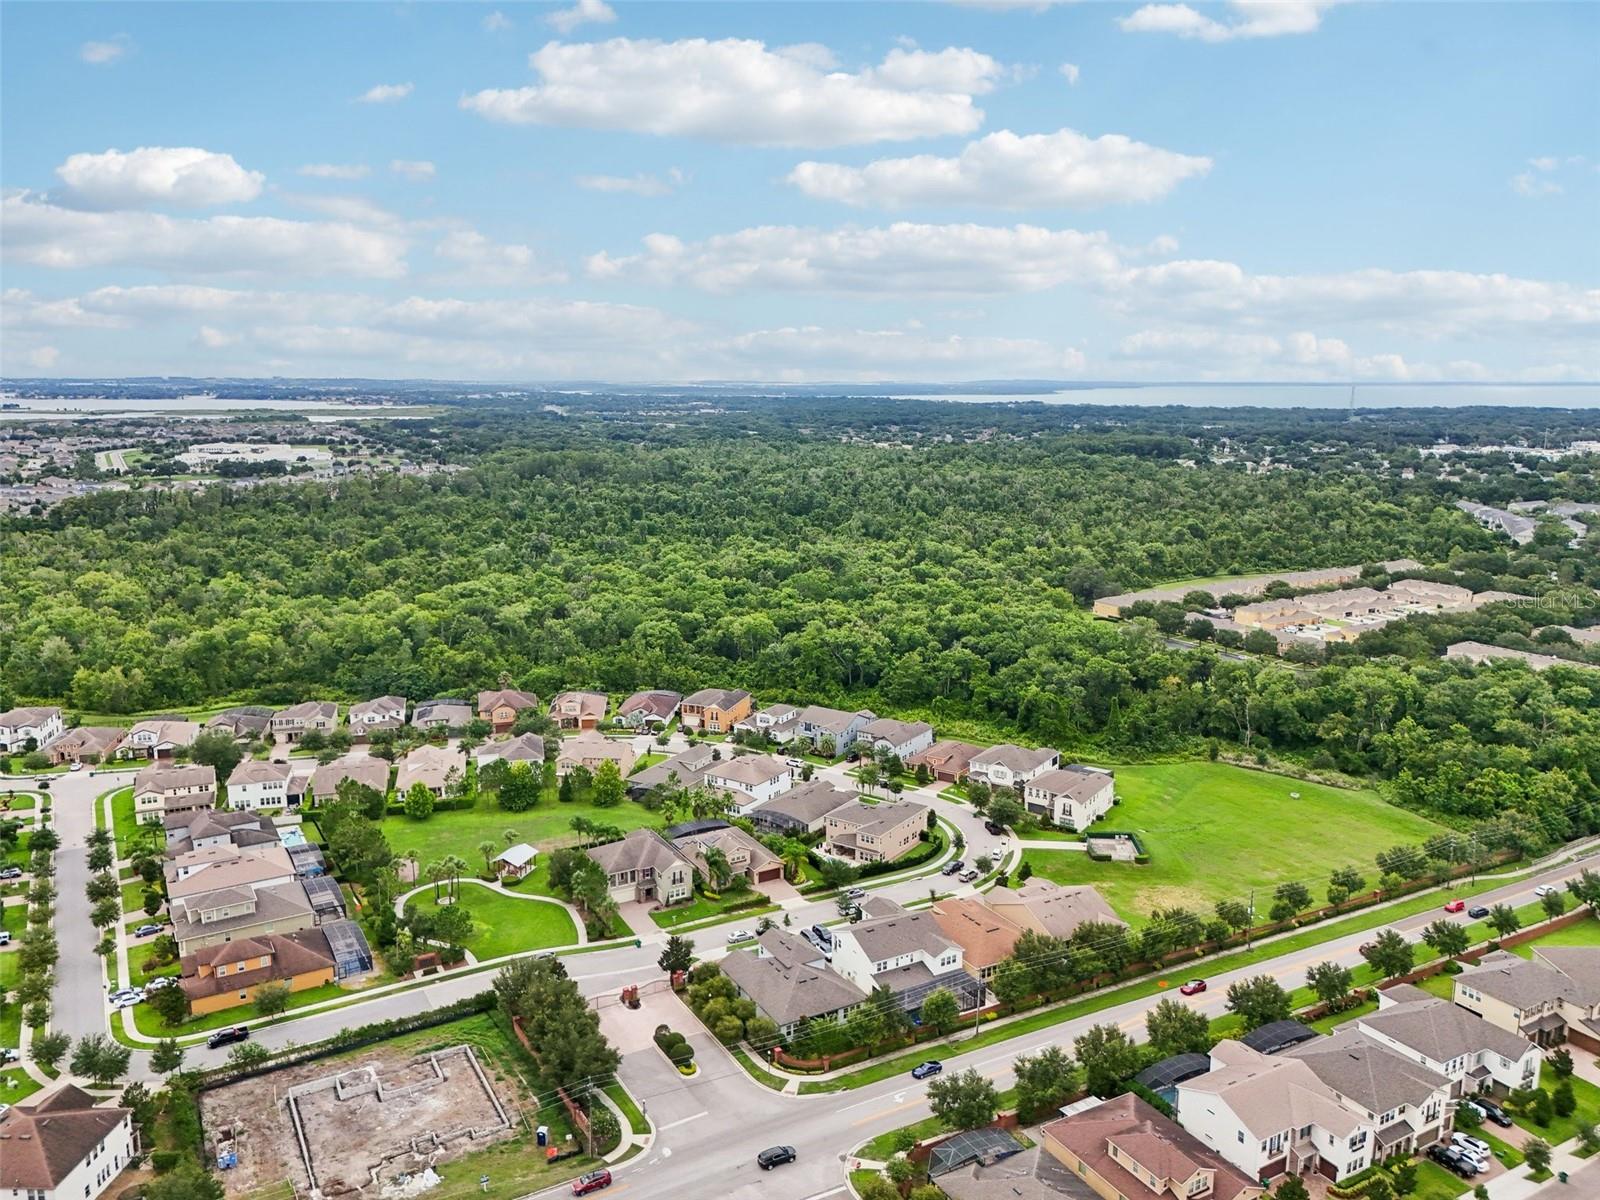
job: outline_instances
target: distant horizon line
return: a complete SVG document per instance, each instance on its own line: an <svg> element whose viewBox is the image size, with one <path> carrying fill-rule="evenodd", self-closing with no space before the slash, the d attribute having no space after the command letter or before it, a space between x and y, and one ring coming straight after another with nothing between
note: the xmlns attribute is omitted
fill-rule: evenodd
<svg viewBox="0 0 1600 1200"><path fill-rule="evenodd" d="M894 379L879 381L820 380L783 382L736 379L710 379L627 381L579 378L522 380L476 379L471 377L328 375L210 375L174 374L166 375L0 376L0 388L25 385L174 382L217 383L299 383L444 384L464 386L558 389L589 388L742 388L780 390L828 388L855 389L947 390L1009 387L1066 389L1183 387L1204 388L1241 388L1294 387L1355 389L1368 388L1563 388L1600 386L1600 379L1552 381L1476 380L1219 380L1167 379L1163 380L1015 378L981 378L940 382Z"/></svg>

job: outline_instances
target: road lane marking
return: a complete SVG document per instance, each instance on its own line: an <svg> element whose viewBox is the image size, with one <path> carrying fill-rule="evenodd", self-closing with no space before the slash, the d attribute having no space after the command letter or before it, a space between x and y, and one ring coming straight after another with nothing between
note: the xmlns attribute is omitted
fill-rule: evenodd
<svg viewBox="0 0 1600 1200"><path fill-rule="evenodd" d="M708 1111L702 1110L702 1111L687 1117L676 1120L658 1127L658 1132L663 1132L688 1123L708 1115Z"/></svg>
<svg viewBox="0 0 1600 1200"><path fill-rule="evenodd" d="M901 1104L869 1114L852 1122L853 1126L871 1122L881 1117L887 1116L907 1109L919 1106L925 1102L925 1098L919 1097Z"/></svg>

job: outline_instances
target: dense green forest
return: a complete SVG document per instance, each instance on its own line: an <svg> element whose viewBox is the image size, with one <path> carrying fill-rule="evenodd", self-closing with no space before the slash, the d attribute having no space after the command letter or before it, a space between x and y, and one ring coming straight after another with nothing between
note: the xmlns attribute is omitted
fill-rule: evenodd
<svg viewBox="0 0 1600 1200"><path fill-rule="evenodd" d="M715 413L610 398L548 411L465 408L431 420L385 423L382 437L411 456L464 464L452 474L93 495L7 527L0 557L1 700L55 700L89 712L131 712L233 700L461 694L506 676L530 689L745 686L762 698L845 703L1083 750L1136 753L1194 750L1214 739L1390 781L1399 800L1465 818L1516 809L1587 819L1600 800L1600 671L1466 668L1433 656L1463 635L1516 644L1544 624L1594 621L1595 539L1575 549L1547 536L1518 552L1449 506L1454 496L1478 494L1420 461L1412 479L1391 468L1398 434L1380 423L1237 413L1199 423L1192 413L988 408L872 401L757 404ZM1524 594L1560 593L1541 610L1500 608L1373 634L1324 665L1300 666L1174 645L1153 623L1092 621L1085 605L1099 594L1184 578L1369 562L1402 556ZM1592 458L1537 483L1552 494L1593 500ZM1510 464L1488 461L1477 485L1516 478ZM1423 426L1399 440L1425 444L1435 433ZM1259 470L1263 456L1293 469Z"/></svg>

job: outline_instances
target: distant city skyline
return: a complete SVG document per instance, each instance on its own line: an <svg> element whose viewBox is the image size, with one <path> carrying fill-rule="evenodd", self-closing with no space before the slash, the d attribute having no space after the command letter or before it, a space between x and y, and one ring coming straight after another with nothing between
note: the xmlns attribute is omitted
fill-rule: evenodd
<svg viewBox="0 0 1600 1200"><path fill-rule="evenodd" d="M1600 380L1600 7L1585 4L1099 3L630 4L583 0L570 4L6 4L0 7L4 375L81 377L148 375L768 382L1003 379L1568 382Z"/></svg>

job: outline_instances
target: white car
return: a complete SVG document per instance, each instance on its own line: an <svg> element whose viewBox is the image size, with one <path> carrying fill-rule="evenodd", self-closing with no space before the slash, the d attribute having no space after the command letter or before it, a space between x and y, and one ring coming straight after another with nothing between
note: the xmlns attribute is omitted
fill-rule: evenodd
<svg viewBox="0 0 1600 1200"><path fill-rule="evenodd" d="M175 985L178 981L178 976L158 976L147 980L144 991L147 993L150 991L168 987Z"/></svg>
<svg viewBox="0 0 1600 1200"><path fill-rule="evenodd" d="M1552 885L1546 884L1541 884L1534 889L1534 895L1541 897L1551 894L1556 890Z"/></svg>
<svg viewBox="0 0 1600 1200"><path fill-rule="evenodd" d="M755 935L749 930L742 929L731 931L727 936L727 943L732 944L752 939Z"/></svg>
<svg viewBox="0 0 1600 1200"><path fill-rule="evenodd" d="M76 772L80 771L84 768L84 764L81 762L73 762L69 768L69 772Z"/></svg>
<svg viewBox="0 0 1600 1200"><path fill-rule="evenodd" d="M143 991L139 989L126 989L112 994L109 998L109 1002L114 1009L123 1009L132 1007L144 1000L145 996Z"/></svg>
<svg viewBox="0 0 1600 1200"><path fill-rule="evenodd" d="M0 1062L9 1063L20 1061L20 1050L15 1048L4 1048L0 1050Z"/></svg>
<svg viewBox="0 0 1600 1200"><path fill-rule="evenodd" d="M1492 1153L1487 1143L1475 1137L1456 1131L1452 1136L1452 1144L1455 1148L1476 1158L1486 1158Z"/></svg>

